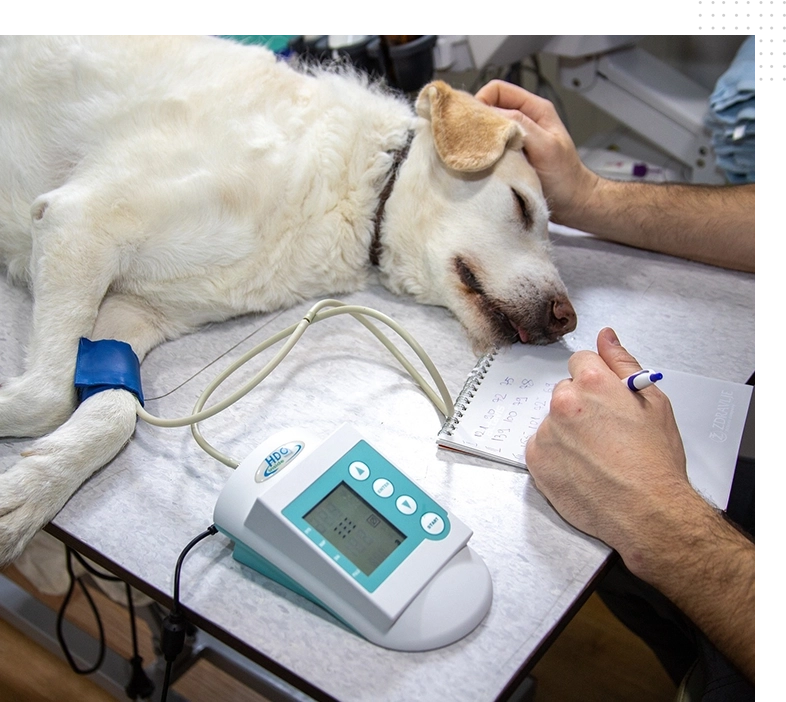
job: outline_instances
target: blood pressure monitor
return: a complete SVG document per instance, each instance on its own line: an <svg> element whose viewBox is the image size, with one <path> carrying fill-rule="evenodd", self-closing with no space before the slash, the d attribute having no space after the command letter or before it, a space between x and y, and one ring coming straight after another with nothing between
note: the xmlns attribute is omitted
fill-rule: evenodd
<svg viewBox="0 0 786 702"><path fill-rule="evenodd" d="M323 442L302 429L280 431L255 449L237 468L221 492L214 511L214 524L234 542L234 558L316 603L369 641L394 650L423 651L453 643L473 630L489 612L492 596L491 578L484 562L467 544L473 531L438 503L370 445L356 430L346 424Z"/></svg>

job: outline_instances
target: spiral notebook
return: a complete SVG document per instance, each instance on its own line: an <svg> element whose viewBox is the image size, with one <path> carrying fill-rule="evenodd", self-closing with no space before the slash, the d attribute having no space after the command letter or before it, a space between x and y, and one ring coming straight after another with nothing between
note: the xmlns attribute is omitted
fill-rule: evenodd
<svg viewBox="0 0 786 702"><path fill-rule="evenodd" d="M525 446L548 412L554 386L561 380L568 377L567 362L572 352L560 346L528 346L517 344L482 356L470 373L455 403L455 414L445 422L436 440L440 447L459 451L525 469ZM753 387L744 384L659 368L665 375L657 386L669 396L686 451L688 475L694 487L721 510L726 507Z"/></svg>

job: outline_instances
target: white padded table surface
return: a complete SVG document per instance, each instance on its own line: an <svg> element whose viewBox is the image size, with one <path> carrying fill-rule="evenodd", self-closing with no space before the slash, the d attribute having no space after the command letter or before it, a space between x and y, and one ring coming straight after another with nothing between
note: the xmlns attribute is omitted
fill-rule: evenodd
<svg viewBox="0 0 786 702"><path fill-rule="evenodd" d="M216 447L239 460L272 432L289 426L303 425L324 436L349 421L383 453L475 531L470 543L490 568L495 594L490 613L478 629L455 645L427 653L399 653L376 647L345 629L318 607L232 560L230 542L220 534L200 543L187 557L182 578L182 604L215 634L258 662L266 662L315 694L349 702L415 700L473 702L496 699L511 680L525 671L553 630L560 625L608 559L610 549L568 526L550 507L524 471L438 449L434 441L442 423L436 410L385 349L357 322L345 316L315 325L276 372L238 405L201 425L205 437ZM593 348L598 330L607 325L615 327L623 344L646 366L673 368L743 383L754 370L754 276L652 254L560 230L553 235L556 259L578 314L578 328L563 341L570 349ZM174 564L184 545L211 524L214 503L231 470L203 453L186 429L161 429L139 422L134 438L118 457L84 485L54 520L55 528L163 600L171 595ZM188 414L205 385L243 351L301 318L314 300L280 313L250 316L213 326L155 349L141 367L148 411L168 417ZM444 309L424 307L375 287L361 293L338 297L344 301L372 306L401 322L427 349L455 398L476 358L458 322ZM21 372L32 303L28 293L2 282L0 288L0 375L8 377ZM9 468L29 441L0 441L0 471ZM222 354L227 354L207 370L201 369Z"/></svg>

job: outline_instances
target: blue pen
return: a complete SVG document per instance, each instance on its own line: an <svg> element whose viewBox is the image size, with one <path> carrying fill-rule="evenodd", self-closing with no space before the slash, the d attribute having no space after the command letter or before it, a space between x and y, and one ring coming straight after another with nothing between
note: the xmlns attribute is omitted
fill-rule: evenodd
<svg viewBox="0 0 786 702"><path fill-rule="evenodd" d="M623 379L622 382L627 385L628 388L635 392L636 392L652 385L663 378L663 373L650 370L642 370Z"/></svg>

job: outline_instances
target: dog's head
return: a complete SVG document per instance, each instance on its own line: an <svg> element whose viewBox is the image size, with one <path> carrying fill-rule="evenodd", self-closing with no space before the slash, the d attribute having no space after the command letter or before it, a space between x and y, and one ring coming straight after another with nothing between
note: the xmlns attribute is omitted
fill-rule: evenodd
<svg viewBox="0 0 786 702"><path fill-rule="evenodd" d="M458 317L479 349L515 341L537 344L550 343L576 328L576 316L559 275L551 259L547 227L549 214L538 177L522 152L523 128L469 95L438 81L425 86L416 100L420 121L409 153L387 206L381 272L384 283L394 291L412 294L421 302L445 306Z"/></svg>

